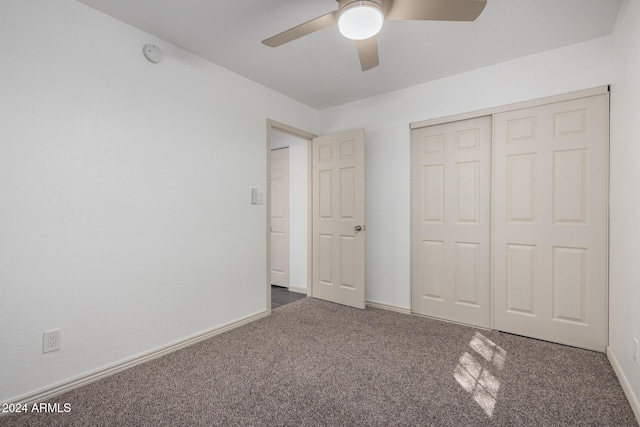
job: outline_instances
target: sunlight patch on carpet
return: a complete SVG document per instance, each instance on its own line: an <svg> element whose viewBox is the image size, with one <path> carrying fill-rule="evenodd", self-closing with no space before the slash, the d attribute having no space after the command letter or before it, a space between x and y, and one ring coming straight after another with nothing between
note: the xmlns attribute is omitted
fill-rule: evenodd
<svg viewBox="0 0 640 427"><path fill-rule="evenodd" d="M493 373L503 368L506 358L506 351L478 332L477 331L469 344L473 353L465 352L460 358L453 375L460 386L472 396L475 401L490 418L493 414L500 385L500 381Z"/></svg>

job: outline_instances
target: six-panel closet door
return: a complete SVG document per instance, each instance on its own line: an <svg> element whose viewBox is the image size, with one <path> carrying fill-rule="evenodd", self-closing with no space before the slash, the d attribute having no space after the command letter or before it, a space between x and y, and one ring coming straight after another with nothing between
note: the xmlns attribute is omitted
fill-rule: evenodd
<svg viewBox="0 0 640 427"><path fill-rule="evenodd" d="M491 327L490 258L491 144L491 117L481 117L417 129L412 132L412 312L487 328Z"/></svg>
<svg viewBox="0 0 640 427"><path fill-rule="evenodd" d="M604 351L606 343L608 208L608 96L605 94L502 113L494 116L494 249L493 254L494 276L494 329L600 351Z"/></svg>

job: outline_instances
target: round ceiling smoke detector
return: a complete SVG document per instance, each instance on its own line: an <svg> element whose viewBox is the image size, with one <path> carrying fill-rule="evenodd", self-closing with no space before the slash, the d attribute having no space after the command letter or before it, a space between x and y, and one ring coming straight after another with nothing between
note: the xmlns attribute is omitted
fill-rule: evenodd
<svg viewBox="0 0 640 427"><path fill-rule="evenodd" d="M143 53L147 60L153 63L160 63L163 58L163 54L159 47L152 44L148 44L143 47Z"/></svg>

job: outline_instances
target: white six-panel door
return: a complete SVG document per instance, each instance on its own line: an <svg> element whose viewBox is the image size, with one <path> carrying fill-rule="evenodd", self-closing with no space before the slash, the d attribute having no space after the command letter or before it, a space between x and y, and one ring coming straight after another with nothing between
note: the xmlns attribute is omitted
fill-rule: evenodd
<svg viewBox="0 0 640 427"><path fill-rule="evenodd" d="M608 101L606 94L502 113L494 116L495 183L494 188L494 328L500 330L604 352L606 342L607 267Z"/></svg>
<svg viewBox="0 0 640 427"><path fill-rule="evenodd" d="M314 139L312 144L313 150L313 286L312 293L314 297L362 309L365 309L365 201L364 197L365 179L364 159L365 147L364 129L319 137Z"/></svg>
<svg viewBox="0 0 640 427"><path fill-rule="evenodd" d="M491 116L414 129L412 134L412 312L487 328L491 326L490 253L491 155Z"/></svg>
<svg viewBox="0 0 640 427"><path fill-rule="evenodd" d="M271 151L271 216L270 220L271 262L271 284L280 286L289 287L290 281L290 265L289 198L289 148L283 148Z"/></svg>

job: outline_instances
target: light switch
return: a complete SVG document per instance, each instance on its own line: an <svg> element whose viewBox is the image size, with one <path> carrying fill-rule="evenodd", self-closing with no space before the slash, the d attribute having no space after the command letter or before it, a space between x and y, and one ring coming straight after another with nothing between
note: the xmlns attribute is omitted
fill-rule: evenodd
<svg viewBox="0 0 640 427"><path fill-rule="evenodd" d="M252 188L251 197L251 204L255 205L256 204L258 203L258 192L257 188Z"/></svg>

